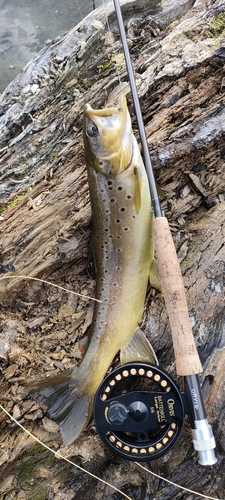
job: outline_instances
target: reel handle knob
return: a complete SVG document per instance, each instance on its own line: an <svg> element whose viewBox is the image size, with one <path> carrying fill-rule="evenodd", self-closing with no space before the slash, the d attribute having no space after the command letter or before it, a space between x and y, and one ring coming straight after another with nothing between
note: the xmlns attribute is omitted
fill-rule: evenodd
<svg viewBox="0 0 225 500"><path fill-rule="evenodd" d="M127 411L126 407L123 404L115 402L110 405L108 412L108 419L111 424L118 425L118 426L123 424L127 419Z"/></svg>

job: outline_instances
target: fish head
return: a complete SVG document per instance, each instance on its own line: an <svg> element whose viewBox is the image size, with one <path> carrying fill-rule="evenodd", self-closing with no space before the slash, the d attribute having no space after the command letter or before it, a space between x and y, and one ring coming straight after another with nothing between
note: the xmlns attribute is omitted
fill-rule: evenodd
<svg viewBox="0 0 225 500"><path fill-rule="evenodd" d="M99 110L95 110L88 104L85 105L84 112L84 139L86 162L96 170L106 175L110 174L115 175L121 173L128 168L132 161L133 149L133 137L130 115L127 106L126 97L122 94L119 99L118 108L110 107Z"/></svg>

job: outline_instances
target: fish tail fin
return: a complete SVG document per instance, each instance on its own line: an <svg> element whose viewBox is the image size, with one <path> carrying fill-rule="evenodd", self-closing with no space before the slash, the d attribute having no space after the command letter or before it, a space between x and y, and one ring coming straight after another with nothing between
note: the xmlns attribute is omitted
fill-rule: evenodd
<svg viewBox="0 0 225 500"><path fill-rule="evenodd" d="M85 394L84 390L85 386L85 380L81 380L79 376L79 367L77 370L77 376L69 370L53 377L38 381L27 387L29 393L33 395L36 400L47 407L50 417L56 421L59 425L60 431L65 445L69 445L73 443L88 424L92 413L93 402L94 396Z"/></svg>

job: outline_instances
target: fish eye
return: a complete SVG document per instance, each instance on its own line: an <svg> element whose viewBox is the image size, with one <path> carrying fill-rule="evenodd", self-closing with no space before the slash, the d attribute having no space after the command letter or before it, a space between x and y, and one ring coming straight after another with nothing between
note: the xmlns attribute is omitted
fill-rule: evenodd
<svg viewBox="0 0 225 500"><path fill-rule="evenodd" d="M88 122L87 129L87 134L92 137L96 137L98 134L99 133L98 128L94 123L90 122L89 124Z"/></svg>

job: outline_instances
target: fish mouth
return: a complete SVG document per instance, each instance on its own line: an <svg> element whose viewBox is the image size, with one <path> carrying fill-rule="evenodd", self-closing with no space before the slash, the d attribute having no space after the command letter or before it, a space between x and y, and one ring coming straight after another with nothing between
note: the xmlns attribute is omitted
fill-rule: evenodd
<svg viewBox="0 0 225 500"><path fill-rule="evenodd" d="M98 159L103 168L98 168L105 173L118 174L128 169L132 161L133 149L133 139L130 116L128 111L126 98L124 94L121 94L118 104L118 107L112 107L94 110L89 104L85 104L84 112L86 119L86 134L88 137L88 131L93 125L98 128L95 129L96 137L89 137L90 145L94 154Z"/></svg>

